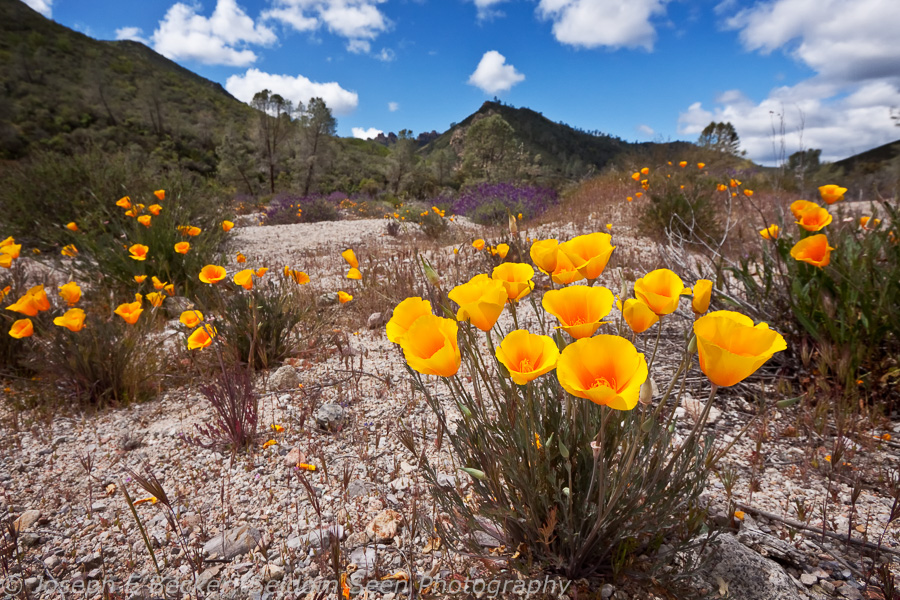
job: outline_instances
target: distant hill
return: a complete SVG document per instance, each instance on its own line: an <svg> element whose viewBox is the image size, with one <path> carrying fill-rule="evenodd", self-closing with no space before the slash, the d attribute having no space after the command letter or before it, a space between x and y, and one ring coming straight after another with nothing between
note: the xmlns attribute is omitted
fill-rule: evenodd
<svg viewBox="0 0 900 600"><path fill-rule="evenodd" d="M893 142L874 148L833 163L833 166L842 169L845 173L858 172L875 172L886 166L887 164L900 156L900 139Z"/></svg>
<svg viewBox="0 0 900 600"><path fill-rule="evenodd" d="M478 119L498 113L513 128L516 138L532 156L540 155L542 164L562 175L579 173L589 169L600 170L611 162L627 154L645 154L659 152L666 154L680 153L696 147L688 142L652 143L629 143L615 136L576 129L568 125L551 121L539 112L526 108L517 108L497 102L487 101L477 111L436 138L421 150L426 156L440 149L459 146L463 141L466 129Z"/></svg>
<svg viewBox="0 0 900 600"><path fill-rule="evenodd" d="M67 150L91 143L112 149L136 143L147 149L163 146L198 170L210 170L215 166L214 148L225 125L238 121L243 122L253 110L232 96L220 85L191 72L140 43L131 41L98 41L47 19L18 0L0 0L0 158L14 159L26 156L39 147Z"/></svg>

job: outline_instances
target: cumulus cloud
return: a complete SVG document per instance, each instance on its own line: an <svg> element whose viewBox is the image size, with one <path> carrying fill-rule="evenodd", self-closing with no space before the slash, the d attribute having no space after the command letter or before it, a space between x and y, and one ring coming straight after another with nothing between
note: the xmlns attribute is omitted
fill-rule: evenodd
<svg viewBox="0 0 900 600"><path fill-rule="evenodd" d="M348 50L357 53L368 53L371 47L369 42L388 29L391 24L377 6L387 0L273 0L273 8L263 12L261 16L265 19L276 20L300 32L313 31L323 26L332 33L348 40Z"/></svg>
<svg viewBox="0 0 900 600"><path fill-rule="evenodd" d="M228 78L225 85L227 91L242 101L249 103L257 92L267 89L295 103L300 102L307 103L310 98L317 97L322 98L335 115L348 115L358 106L358 94L344 89L336 82L321 83L312 81L302 75L292 76L266 73L252 67L242 75L233 75Z"/></svg>
<svg viewBox="0 0 900 600"><path fill-rule="evenodd" d="M784 121L786 154L790 154L802 148L822 148L822 160L836 160L891 141L898 136L890 118L891 108L900 105L900 51L890 19L885 18L897 4L894 0L770 0L728 15L736 6L731 3L720 4L716 11L725 16L726 27L739 31L739 38L746 50L766 53L781 50L815 71L815 75L794 85L775 88L760 102L752 101L737 89L721 94L708 109L697 101L679 116L679 129L682 134L697 135L711 121L730 121L738 131L743 147L752 159L772 165L781 160L781 128Z"/></svg>
<svg viewBox="0 0 900 600"><path fill-rule="evenodd" d="M395 102L389 102L388 104L388 108L390 112L395 112L400 109L399 103Z"/></svg>
<svg viewBox="0 0 900 600"><path fill-rule="evenodd" d="M24 0L25 4L34 10L46 17L51 19L52 13L52 8L53 0Z"/></svg>
<svg viewBox="0 0 900 600"><path fill-rule="evenodd" d="M655 130L646 124L642 124L637 127L638 131L643 134L651 137L655 134Z"/></svg>
<svg viewBox="0 0 900 600"><path fill-rule="evenodd" d="M476 6L478 19L481 21L503 16L502 12L495 9L495 6L507 0L473 0L474 5Z"/></svg>
<svg viewBox="0 0 900 600"><path fill-rule="evenodd" d="M509 90L514 85L524 80L525 76L516 70L514 66L506 63L506 58L494 49L485 53L481 59L476 69L469 78L468 83L479 88L490 95Z"/></svg>
<svg viewBox="0 0 900 600"><path fill-rule="evenodd" d="M783 158L781 151L782 140L787 155L805 148L821 148L823 160L834 161L894 140L898 136L890 117L890 107L900 105L900 90L886 82L874 82L861 86L849 95L841 95L834 87L802 84L775 89L761 102L751 101L736 91L720 96L714 106L708 109L699 102L693 104L679 116L679 132L694 137L698 136L704 127L712 121L727 121L734 125L741 139L741 146L753 160L770 165L779 163ZM785 133L782 137L782 119Z"/></svg>
<svg viewBox="0 0 900 600"><path fill-rule="evenodd" d="M148 40L142 36L142 29L137 27L123 27L115 30L115 40L128 40L137 41L145 44L149 44Z"/></svg>
<svg viewBox="0 0 900 600"><path fill-rule="evenodd" d="M354 138L363 139L373 139L384 132L373 127L366 129L359 127L352 127L351 131Z"/></svg>
<svg viewBox="0 0 900 600"><path fill-rule="evenodd" d="M397 57L393 50L387 48L383 48L375 57L377 59L383 62L392 62Z"/></svg>
<svg viewBox="0 0 900 600"><path fill-rule="evenodd" d="M540 0L537 10L539 16L553 23L552 30L555 37L560 43L578 47L591 48L603 47L618 48L643 48L651 51L656 38L656 30L650 19L665 13L665 5L668 0Z"/></svg>
<svg viewBox="0 0 900 600"><path fill-rule="evenodd" d="M257 55L245 46L249 44L270 45L277 40L273 31L264 25L255 23L234 0L217 0L216 8L210 18L197 14L198 6L176 3L169 9L152 36L153 46L156 51L173 60L193 60L207 64L218 64L232 66L244 66L255 62Z"/></svg>

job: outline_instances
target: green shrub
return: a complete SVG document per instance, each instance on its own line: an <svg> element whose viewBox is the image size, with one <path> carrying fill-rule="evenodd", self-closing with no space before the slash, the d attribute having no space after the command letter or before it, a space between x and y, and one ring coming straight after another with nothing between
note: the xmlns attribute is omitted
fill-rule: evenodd
<svg viewBox="0 0 900 600"><path fill-rule="evenodd" d="M816 234L806 232L792 223L780 222L780 236L775 240L761 240L761 250L744 258L730 268L739 285L740 299L775 327L791 333L795 352L830 383L835 396L854 398L865 395L876 398L893 398L900 369L896 357L900 351L900 253L898 220L900 213L893 205L883 202L870 208L874 211L880 205L883 220L876 226L872 220L868 229L861 227L856 214L851 217L840 205L829 207L834 216L832 224ZM793 259L791 249L801 238L826 233L829 246L836 248L830 254L830 265L818 267ZM801 351L805 347L815 350Z"/></svg>
<svg viewBox="0 0 900 600"><path fill-rule="evenodd" d="M658 189L652 185L647 194L649 201L640 218L641 229L644 234L656 238L665 237L672 234L691 240L698 235L702 240L717 239L721 234L721 226L718 219L720 212L714 202L713 195L714 189L711 182L696 180L683 183L684 179L680 177L676 179L659 179L663 184Z"/></svg>

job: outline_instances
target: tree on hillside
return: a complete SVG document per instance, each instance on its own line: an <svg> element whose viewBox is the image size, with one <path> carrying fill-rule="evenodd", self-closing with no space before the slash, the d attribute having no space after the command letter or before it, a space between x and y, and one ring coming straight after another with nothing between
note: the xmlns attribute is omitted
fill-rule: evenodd
<svg viewBox="0 0 900 600"><path fill-rule="evenodd" d="M451 148L447 147L435 152L432 157L431 163L433 174L436 184L440 187L446 186L453 174L453 170L457 161L457 157Z"/></svg>
<svg viewBox="0 0 900 600"><path fill-rule="evenodd" d="M467 178L480 179L490 181L497 181L505 177L509 170L508 158L515 154L516 148L513 128L498 113L475 121L466 132L462 156L463 162L462 169Z"/></svg>
<svg viewBox="0 0 900 600"><path fill-rule="evenodd" d="M698 139L698 145L702 147L716 152L722 155L730 155L737 156L741 154L739 137L733 125L729 122L713 122L705 127Z"/></svg>
<svg viewBox="0 0 900 600"><path fill-rule="evenodd" d="M331 148L333 139L336 134L337 121L323 99L315 97L310 99L305 107L300 103L297 110L299 118L302 143L300 155L304 170L303 195L307 195L311 189L315 176L325 168L331 157Z"/></svg>
<svg viewBox="0 0 900 600"><path fill-rule="evenodd" d="M415 168L417 160L416 153L416 143L411 130L402 129L391 151L385 174L389 185L394 194L399 194L401 190L408 182Z"/></svg>
<svg viewBox="0 0 900 600"><path fill-rule="evenodd" d="M255 94L250 104L259 111L258 120L258 132L261 154L269 176L270 192L274 193L277 166L280 160L283 147L292 130L291 121L292 103L281 96L265 89Z"/></svg>
<svg viewBox="0 0 900 600"><path fill-rule="evenodd" d="M790 155L787 166L788 171L793 173L802 183L806 176L817 170L820 166L820 161L821 149L809 149L796 152Z"/></svg>

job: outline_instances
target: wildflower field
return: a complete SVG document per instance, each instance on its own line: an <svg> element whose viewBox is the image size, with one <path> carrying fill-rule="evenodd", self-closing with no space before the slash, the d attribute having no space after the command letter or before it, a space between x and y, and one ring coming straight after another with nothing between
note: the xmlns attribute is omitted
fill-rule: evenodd
<svg viewBox="0 0 900 600"><path fill-rule="evenodd" d="M347 196L274 196L263 214L238 215L237 206L211 201L180 181L98 199L103 209L69 216L46 231L0 241L2 423L0 462L4 515L0 568L10 597L117 598L391 598L496 597L641 598L899 598L900 466L897 381L900 376L900 236L896 203L876 197L850 204L847 189L831 183L796 194L776 190L754 191L735 174L677 158L585 180L561 193L535 186L483 185L421 201Z"/></svg>

